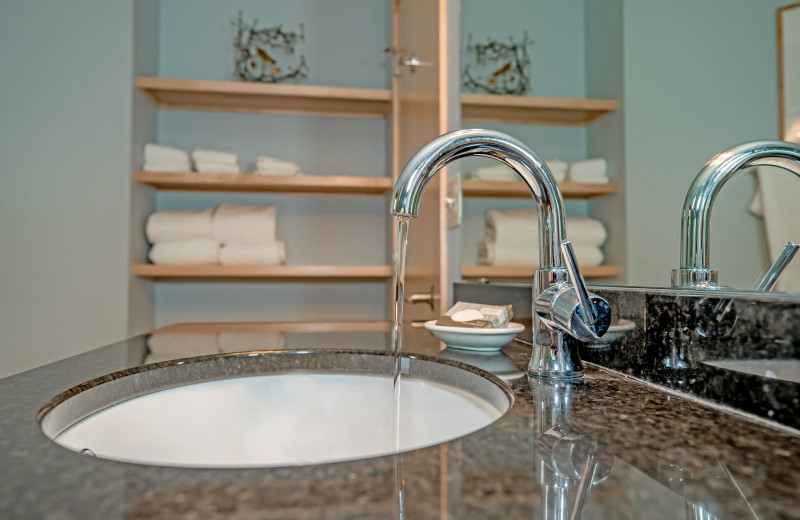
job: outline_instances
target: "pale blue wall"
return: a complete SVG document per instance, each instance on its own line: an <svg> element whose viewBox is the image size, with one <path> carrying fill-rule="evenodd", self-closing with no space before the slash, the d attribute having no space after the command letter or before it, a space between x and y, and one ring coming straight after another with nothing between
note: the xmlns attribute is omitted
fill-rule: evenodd
<svg viewBox="0 0 800 520"><path fill-rule="evenodd" d="M490 2L479 0L462 0L462 20L461 27L462 53L471 32L475 42L485 42L488 37L505 40L511 35L520 40L524 30L535 43L528 50L531 61L531 74L532 90L527 95L562 97L586 97L586 78L585 21L583 0L565 0L557 2L545 0L502 0ZM586 158L587 132L585 128L531 125L504 125L468 122L464 126L489 128L501 131L520 139L544 159L557 158L570 162ZM465 199L464 204L463 233L461 247L461 257L464 265L475 265L477 261L476 243L485 237L485 211L491 208L505 209L533 207L533 200ZM461 160L460 170L465 174L475 167L496 164L489 159ZM566 204L569 215L586 215L587 203L572 201Z"/></svg>
<svg viewBox="0 0 800 520"><path fill-rule="evenodd" d="M239 1L233 2L170 0L161 3L159 76L230 80L234 61L231 21L241 9L246 20L258 19L260 27L281 23L290 31L303 21L307 40L301 49L309 66L309 77L304 84L381 88L389 88L388 58L379 51L391 43L391 15L389 2L366 0ZM264 115L161 111L158 116L158 141L190 150L199 145L238 152L244 171L252 171L256 156L264 154L297 162L310 175L388 176L389 134L386 121ZM157 208L190 209L212 207L224 201L278 205L278 236L287 240L287 264L388 264L389 240L385 239L389 223L387 201L381 197L158 193ZM238 320L363 319L386 319L388 297L384 282L365 284L240 283L236 284L159 284L156 288L156 325L181 321Z"/></svg>
<svg viewBox="0 0 800 520"><path fill-rule="evenodd" d="M128 302L128 226L130 211L130 175L133 20L133 3L95 0L43 1L29 2L0 2L0 122L0 288L0 377L120 340L126 335Z"/></svg>
<svg viewBox="0 0 800 520"><path fill-rule="evenodd" d="M625 0L624 5L624 99L628 244L628 283L638 285L666 285L669 281L669 272L679 261L680 218L683 201L690 183L706 161L723 150L749 140L778 138L777 71L775 10L784 0L674 0L670 2L655 0ZM712 214L711 262L720 272L720 282L748 289L762 269L765 260L760 222L745 211L753 190L753 178L742 174L725 185Z"/></svg>

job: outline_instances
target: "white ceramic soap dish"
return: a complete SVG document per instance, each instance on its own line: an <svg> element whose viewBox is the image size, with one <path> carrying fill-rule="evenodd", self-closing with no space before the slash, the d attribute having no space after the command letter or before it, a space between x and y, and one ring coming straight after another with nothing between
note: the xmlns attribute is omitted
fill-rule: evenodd
<svg viewBox="0 0 800 520"><path fill-rule="evenodd" d="M524 326L517 323L510 323L504 328L474 328L443 326L437 325L435 319L425 322L425 327L449 347L465 350L476 351L497 351L512 341L516 335L524 330Z"/></svg>

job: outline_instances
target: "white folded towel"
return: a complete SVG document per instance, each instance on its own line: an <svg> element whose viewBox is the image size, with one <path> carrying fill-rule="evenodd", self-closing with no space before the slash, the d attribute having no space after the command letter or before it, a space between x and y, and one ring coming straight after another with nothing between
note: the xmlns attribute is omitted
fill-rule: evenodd
<svg viewBox="0 0 800 520"><path fill-rule="evenodd" d="M278 240L269 244L237 244L229 243L224 245L220 251L220 264L225 265L281 265L285 263L286 256L285 251L285 241Z"/></svg>
<svg viewBox="0 0 800 520"><path fill-rule="evenodd" d="M539 255L538 244L531 242L527 244L504 244L487 241L478 243L478 262L482 265L527 266L533 266L538 263ZM604 259L602 251L599 247L583 245L572 243L579 265L583 267L601 265Z"/></svg>
<svg viewBox="0 0 800 520"><path fill-rule="evenodd" d="M189 163L189 154L185 151L177 148L151 143L146 143L144 149L144 163L151 163L155 164L164 163Z"/></svg>
<svg viewBox="0 0 800 520"><path fill-rule="evenodd" d="M491 209L486 211L486 221L487 225L486 236L487 241L500 243L504 245L521 244L519 245L537 244L538 230L538 210L501 210ZM607 232L603 223L598 220L588 217L566 217L566 236L576 245L603 246L607 237Z"/></svg>
<svg viewBox="0 0 800 520"><path fill-rule="evenodd" d="M241 173L240 168L238 164L223 163L217 162L195 161L195 171L203 173L212 173L235 174Z"/></svg>
<svg viewBox="0 0 800 520"><path fill-rule="evenodd" d="M301 173L300 166L290 161L286 161L264 156L259 156L257 159L255 173L265 175L293 175Z"/></svg>
<svg viewBox="0 0 800 520"><path fill-rule="evenodd" d="M281 332L230 331L221 331L217 339L219 350L226 353L231 352L238 352L256 350L277 350L285 348L285 334Z"/></svg>
<svg viewBox="0 0 800 520"><path fill-rule="evenodd" d="M477 168L470 172L469 178L473 180L500 181L517 181L521 180L520 176L511 168L503 164L499 164L494 166ZM546 163L552 174L556 182L563 182L566 178L568 164L558 159L547 160Z"/></svg>
<svg viewBox="0 0 800 520"><path fill-rule="evenodd" d="M145 363L154 363L176 359L208 355L219 353L217 333L196 333L174 332L157 332L150 335L146 342L150 352L145 359Z"/></svg>
<svg viewBox="0 0 800 520"><path fill-rule="evenodd" d="M190 163L187 158L186 162L176 161L145 162L142 167L143 171L158 172L190 172L192 169Z"/></svg>
<svg viewBox="0 0 800 520"><path fill-rule="evenodd" d="M198 211L190 211L168 210L157 211L149 215L145 228L147 239L151 243L180 241L194 239L212 239L212 217L213 213L211 209Z"/></svg>
<svg viewBox="0 0 800 520"><path fill-rule="evenodd" d="M234 153L225 151L206 149L198 147L192 151L192 159L196 162L221 163L226 164L238 164L238 155Z"/></svg>
<svg viewBox="0 0 800 520"><path fill-rule="evenodd" d="M607 162L603 157L574 162L569 166L568 177L571 182L594 183L606 183L610 181L607 175Z"/></svg>
<svg viewBox="0 0 800 520"><path fill-rule="evenodd" d="M212 223L212 237L224 244L249 244L253 245L264 244L268 245L276 242L276 222L277 210L275 206L255 206L230 203L222 203L215 212Z"/></svg>
<svg viewBox="0 0 800 520"><path fill-rule="evenodd" d="M220 243L214 240L208 239L193 239L191 240L168 242L158 242L153 245L148 253L148 257L153 264L176 265L215 265L219 264Z"/></svg>

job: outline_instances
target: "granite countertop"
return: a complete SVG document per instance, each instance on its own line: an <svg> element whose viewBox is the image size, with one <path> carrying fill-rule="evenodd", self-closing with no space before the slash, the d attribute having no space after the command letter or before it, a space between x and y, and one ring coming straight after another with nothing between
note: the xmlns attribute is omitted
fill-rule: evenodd
<svg viewBox="0 0 800 520"><path fill-rule="evenodd" d="M394 518L396 496L395 467L401 457L404 472L406 517L410 519L441 518L546 518L543 498L556 482L566 486L570 507L574 502L578 481L562 479L549 467L541 433L556 424L562 434L580 435L594 443L600 461L598 475L582 513L583 519L800 518L800 432L731 411L590 365L583 380L567 385L547 385L524 375L530 348L514 342L496 356L479 357L421 347L415 352L488 367L508 382L516 398L511 410L496 423L463 438L400 455L304 467L211 470L155 467L102 460L71 452L48 440L36 424L37 411L56 395L87 380L152 361L163 362L170 357L147 348L145 337L138 337L0 380L0 518L93 519L184 519ZM280 337L276 348L322 347L385 350L389 331L379 327L349 334L337 330ZM244 335L231 343L239 347L257 341ZM182 357L199 339L187 335Z"/></svg>

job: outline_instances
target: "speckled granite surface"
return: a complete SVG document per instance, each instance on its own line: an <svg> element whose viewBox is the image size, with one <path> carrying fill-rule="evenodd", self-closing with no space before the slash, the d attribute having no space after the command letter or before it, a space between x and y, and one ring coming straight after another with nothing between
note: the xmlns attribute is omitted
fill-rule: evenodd
<svg viewBox="0 0 800 520"><path fill-rule="evenodd" d="M407 519L553 518L551 497L565 491L569 505L573 504L579 478L564 468L563 444L544 442L555 433L590 447L599 467L582 519L686 519L707 511L719 518L800 519L800 435L712 407L604 370L589 368L584 379L572 385L551 386L524 376L529 349L515 342L498 355L461 359L495 371L508 382L516 398L512 410L492 425L465 438L402 454ZM65 390L93 378L140 365L147 354L144 338L135 338L0 381L0 518L91 519L342 519L394 518L397 491L393 475L398 458L391 456L317 466L242 470L211 470L166 468L105 461L70 452L47 439L36 424L36 414L45 403ZM361 344L354 335L352 348L381 349L373 337ZM460 353L447 349L446 358L458 362Z"/></svg>

